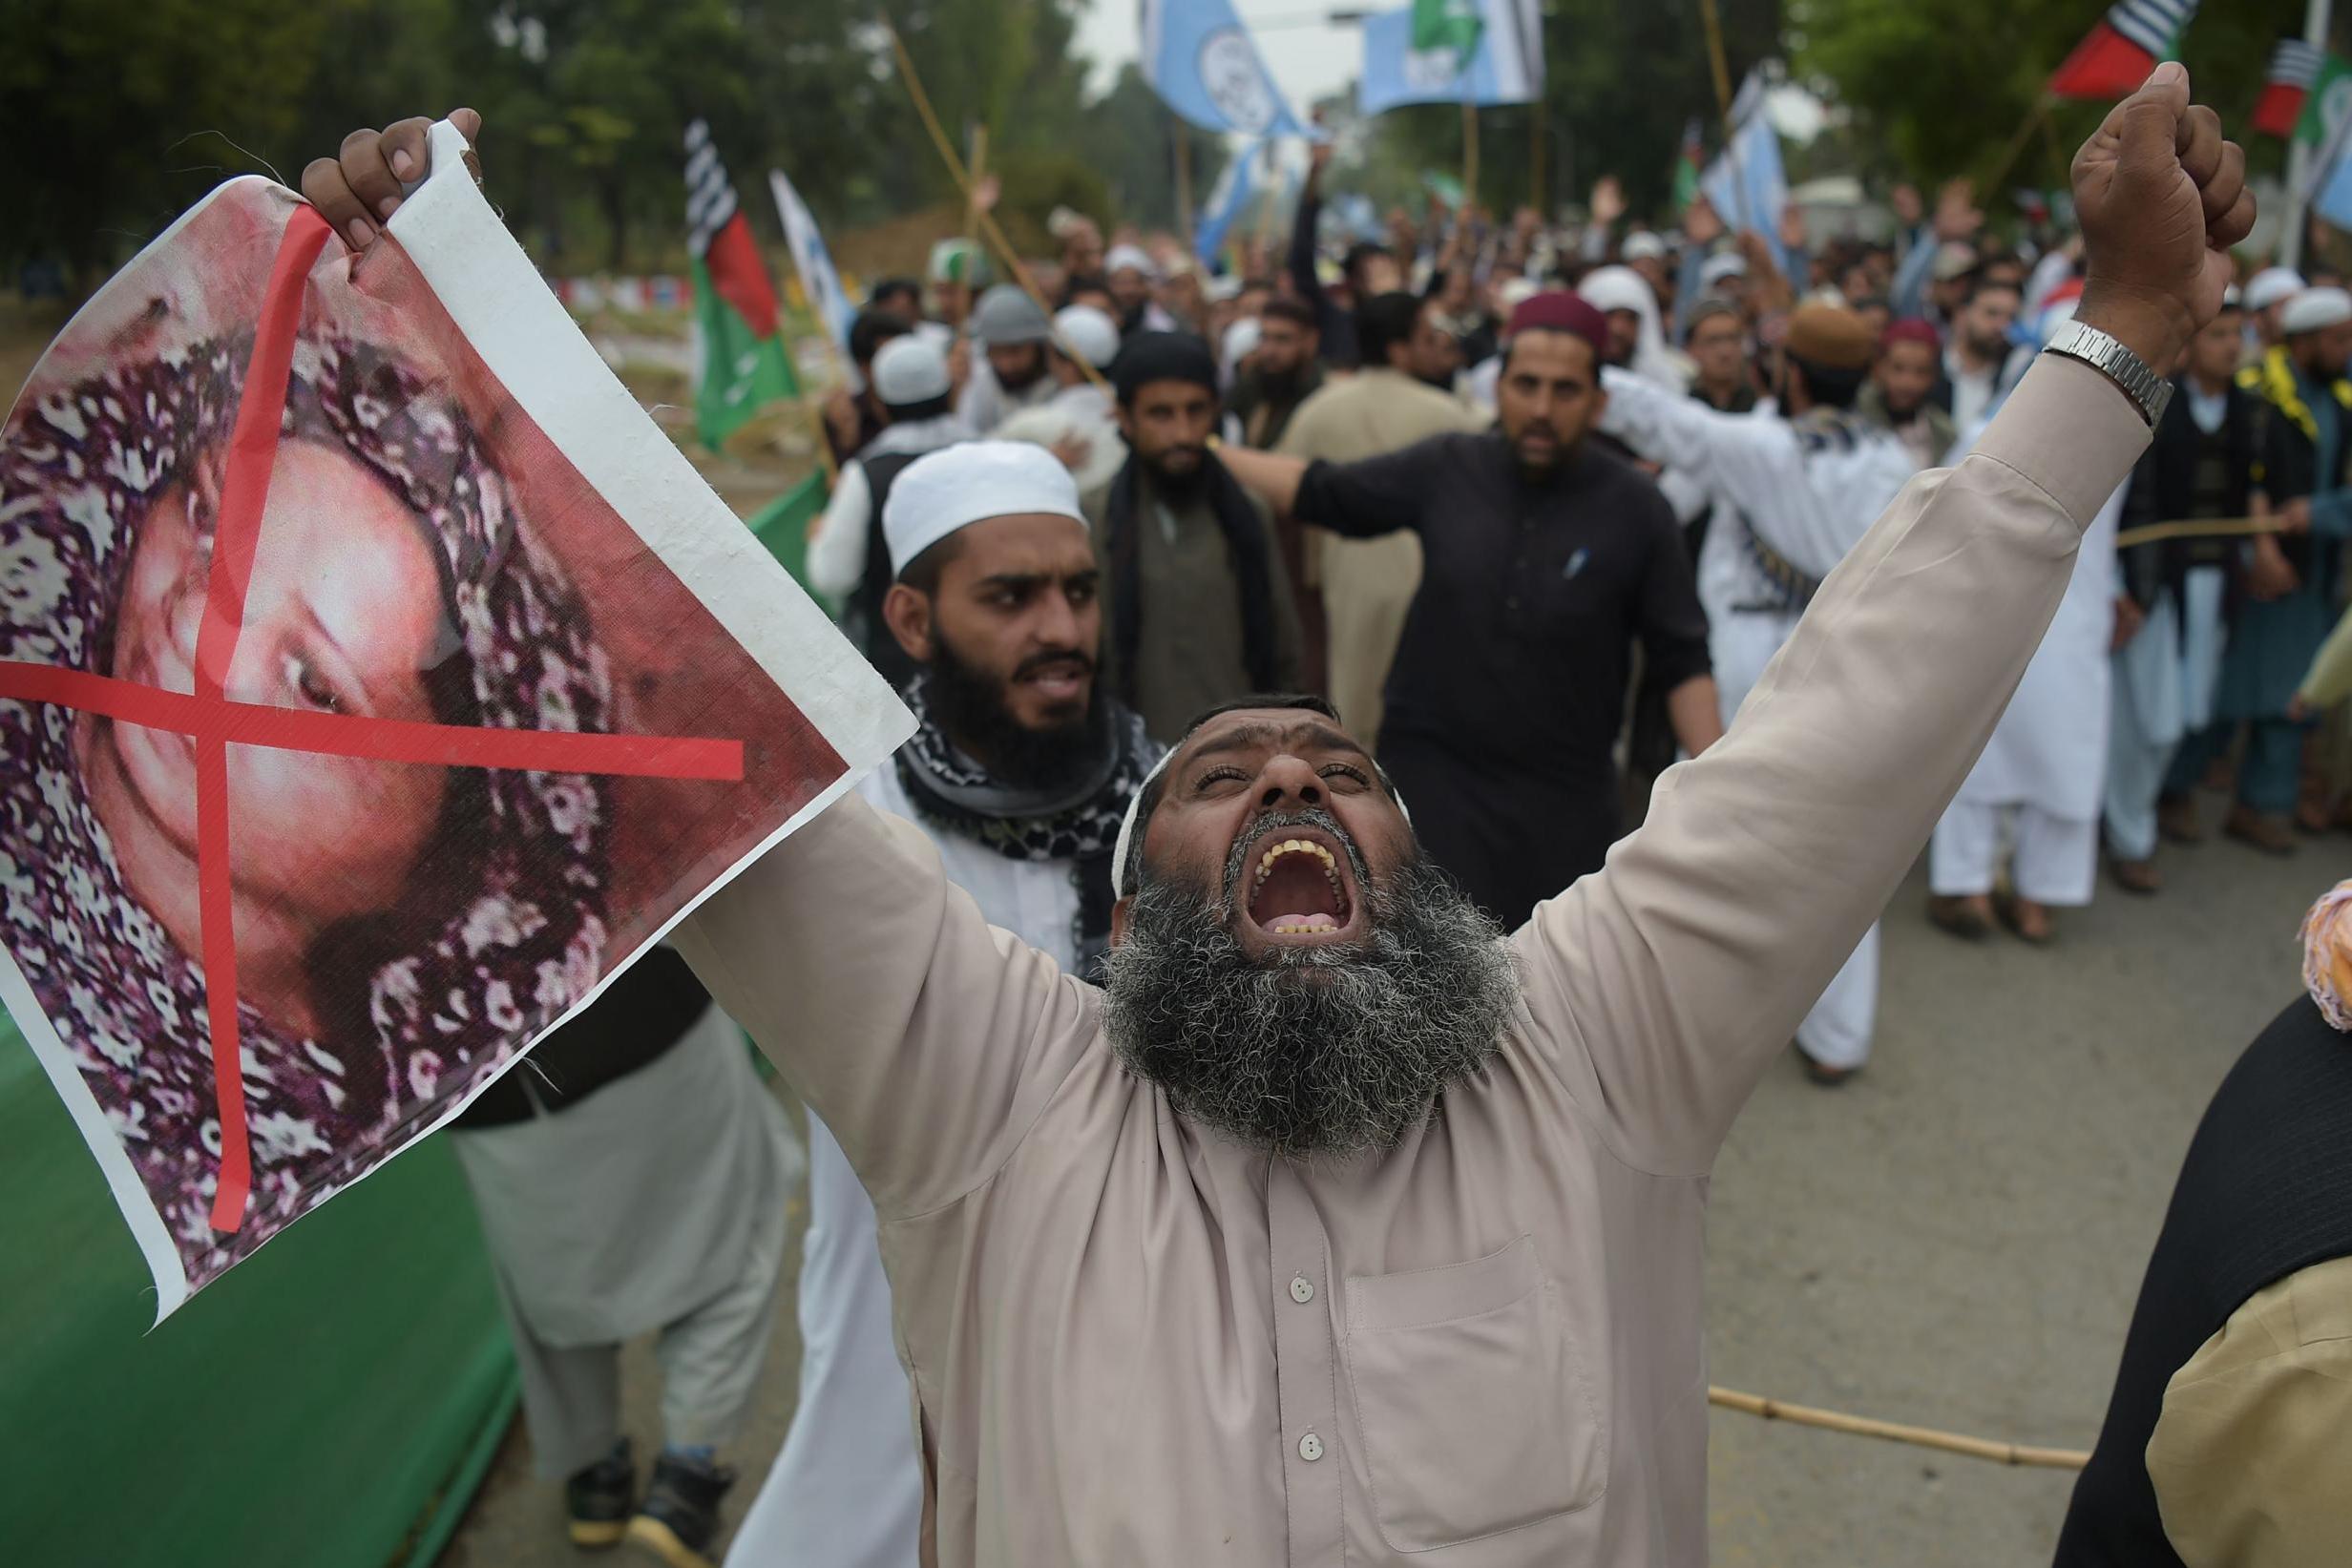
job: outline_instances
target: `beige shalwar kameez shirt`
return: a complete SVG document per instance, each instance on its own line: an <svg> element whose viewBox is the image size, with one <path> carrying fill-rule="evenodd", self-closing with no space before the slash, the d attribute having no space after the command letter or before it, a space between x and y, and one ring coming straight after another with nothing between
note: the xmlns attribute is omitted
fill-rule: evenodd
<svg viewBox="0 0 2352 1568"><path fill-rule="evenodd" d="M1124 1069L1102 1036L1101 995L977 914L920 831L848 798L765 857L679 930L679 948L835 1134L874 1198L931 1493L925 1549L940 1564L1043 1565L1697 1565L1706 1559L1706 1379L1700 1295L1708 1170L1750 1089L1896 887L1994 725L2063 594L2080 533L2149 439L2124 394L2088 366L2054 359L2037 367L1961 467L1916 480L1831 578L1719 745L1660 779L1646 825L1512 936L1523 997L1494 1056L1385 1157L1305 1165L1273 1160L1181 1120L1157 1088Z"/></svg>

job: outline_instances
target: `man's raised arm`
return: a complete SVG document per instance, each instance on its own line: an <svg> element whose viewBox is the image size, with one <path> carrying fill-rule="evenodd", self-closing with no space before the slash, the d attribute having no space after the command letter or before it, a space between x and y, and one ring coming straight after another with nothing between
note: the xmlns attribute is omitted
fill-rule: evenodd
<svg viewBox="0 0 2352 1568"><path fill-rule="evenodd" d="M760 858L677 928L674 942L723 1006L745 1028L835 1135L884 1217L922 1211L961 1196L1001 1162L1095 1035L1093 994L1019 940L988 927L969 896L947 881L936 849L914 826L879 814L853 795L836 803ZM428 166L427 119L347 136L339 155L304 169L303 193L357 248L366 246ZM472 139L479 117L460 110L450 118Z"/></svg>
<svg viewBox="0 0 2352 1568"><path fill-rule="evenodd" d="M2148 422L2118 381L2078 360L2046 353L1965 462L1915 480L1829 579L1720 743L1660 780L1645 826L1612 851L1606 868L1543 907L1517 937L1535 1019L1553 1035L1570 1088L1591 1108L1620 1158L1645 1170L1702 1172L1755 1081L1890 896L1997 722L2065 592L2081 533L2148 444ZM2191 107L2186 72L2168 62L2110 115L2075 159L2072 183L2090 255L2080 320L2160 372L2219 306L2233 245L2253 221L2240 150L2224 142L2213 111Z"/></svg>

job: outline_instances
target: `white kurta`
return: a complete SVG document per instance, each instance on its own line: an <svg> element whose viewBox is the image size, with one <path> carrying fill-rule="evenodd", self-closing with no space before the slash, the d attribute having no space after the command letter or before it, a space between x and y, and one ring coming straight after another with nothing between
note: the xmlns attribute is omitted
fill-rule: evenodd
<svg viewBox="0 0 2352 1568"><path fill-rule="evenodd" d="M1808 444L1768 403L1746 414L1722 413L1688 396L1676 397L1612 372L1607 382L1612 403L1602 428L1670 463L1661 483L1682 511L1683 496L1704 494L1716 508L1697 567L1697 590L1708 618L1711 659L1727 728L1774 655L1796 628L1802 610L1768 608L1785 597L1751 549L1751 532L1790 564L1816 579L1829 574L1915 472L1907 451L1890 433L1875 432L1849 445L1835 441ZM1797 1041L1809 1056L1828 1066L1854 1069L1868 1060L1878 993L1879 928L1874 923L1797 1030Z"/></svg>
<svg viewBox="0 0 2352 1568"><path fill-rule="evenodd" d="M2084 534L2061 606L1984 753L1958 793L1961 804L1990 806L2031 805L2047 815L2073 822L2095 822L2099 814L2110 721L2110 650L2116 588L2115 540L2124 493L2118 489Z"/></svg>
<svg viewBox="0 0 2352 1568"><path fill-rule="evenodd" d="M832 1136L810 1116L810 1216L799 1288L799 1317L804 1348L798 1403L784 1450L757 1494L727 1552L726 1568L912 1568L916 1562L923 1491L912 1394L893 1337L891 1296L881 1260L872 1205ZM983 916L1070 968L1076 963L1079 897L1073 861L1018 862L958 835L934 832L947 877L972 894ZM902 788L894 763L887 763L861 783L859 792L877 808L921 823Z"/></svg>

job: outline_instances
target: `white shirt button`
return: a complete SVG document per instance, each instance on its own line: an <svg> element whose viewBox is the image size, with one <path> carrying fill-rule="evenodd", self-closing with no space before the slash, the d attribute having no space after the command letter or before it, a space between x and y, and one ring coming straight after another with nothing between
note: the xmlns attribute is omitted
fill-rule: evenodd
<svg viewBox="0 0 2352 1568"><path fill-rule="evenodd" d="M1312 1432L1302 1437L1298 1445L1298 1452L1302 1459L1311 1462L1318 1461L1324 1453L1324 1446L1320 1437Z"/></svg>
<svg viewBox="0 0 2352 1568"><path fill-rule="evenodd" d="M1309 1303L1313 1299L1315 1292L1313 1285L1302 1275L1294 1277L1290 1286L1290 1292L1293 1300L1301 1305Z"/></svg>

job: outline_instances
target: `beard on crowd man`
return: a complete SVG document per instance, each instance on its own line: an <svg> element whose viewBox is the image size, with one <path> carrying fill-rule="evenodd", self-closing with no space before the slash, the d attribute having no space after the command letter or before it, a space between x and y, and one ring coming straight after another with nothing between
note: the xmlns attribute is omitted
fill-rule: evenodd
<svg viewBox="0 0 2352 1568"><path fill-rule="evenodd" d="M1259 315L1259 336L1253 366L1257 378L1270 389L1288 389L1300 384L1315 361L1320 343L1313 310L1301 301L1285 298L1269 300Z"/></svg>
<svg viewBox="0 0 2352 1568"><path fill-rule="evenodd" d="M1370 298L1357 311L1358 344L1364 366L1391 368L1441 391L1451 391L1455 373L1460 368L1460 343L1438 322L1435 303L1401 291L1393 291Z"/></svg>
<svg viewBox="0 0 2352 1568"><path fill-rule="evenodd" d="M1932 394L1941 369L1938 339L1933 327L1922 320L1909 319L1890 324L1881 336L1879 353L1871 372L1889 420L1897 424L1906 423L1917 415Z"/></svg>

